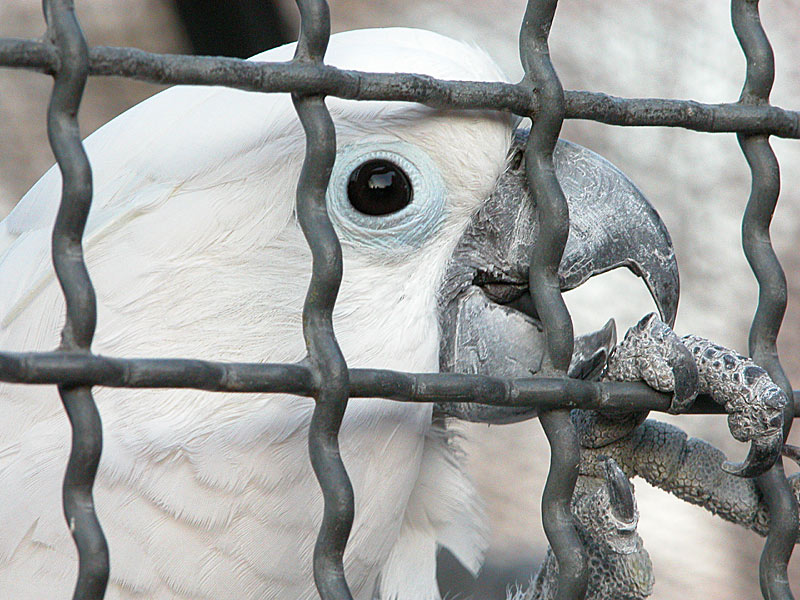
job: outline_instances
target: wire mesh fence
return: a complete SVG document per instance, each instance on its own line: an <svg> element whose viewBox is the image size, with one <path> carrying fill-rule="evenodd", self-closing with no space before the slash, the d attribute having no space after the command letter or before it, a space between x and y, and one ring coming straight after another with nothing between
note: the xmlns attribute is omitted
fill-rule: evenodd
<svg viewBox="0 0 800 600"><path fill-rule="evenodd" d="M759 303L750 334L749 353L794 400L784 411L784 438L800 410L800 401L780 367L775 343L786 306L786 282L769 240L769 225L779 194L779 169L768 140L771 135L800 140L800 113L769 105L774 68L771 48L759 20L757 1L732 0L731 11L734 28L748 62L745 82L739 102L714 105L682 100L618 98L591 92L563 91L549 57L548 38L556 7L556 0L530 0L520 32L520 54L526 75L519 84L445 81L408 73L371 73L341 70L322 63L331 32L327 2L300 0L301 30L294 60L284 63L254 63L235 59L160 55L127 48L87 47L70 0L44 0L48 31L45 41L0 39L0 65L46 72L55 79L48 115L48 134L63 177L62 200L52 238L53 263L64 294L67 314L59 349L45 353L0 352L0 381L16 383L57 385L73 429L72 450L64 481L64 511L80 555L75 599L103 598L109 574L108 549L93 507L92 488L102 448L101 421L92 397L92 386L162 388L178 387L221 392L286 393L314 397L316 404L309 434L310 458L324 495L324 516L314 552L314 577L322 599L351 598L344 574L343 557L353 520L355 498L339 452L338 432L350 397L383 398L404 402L472 402L500 406L537 406L552 449L550 474L542 498L545 531L560 565L559 598L582 598L586 588L586 560L571 520L570 507L580 449L568 412L572 408L669 410L671 397L638 383L592 382L566 378L573 347L572 323L555 279L570 225L566 202L553 170L553 151L564 119L587 119L615 125L681 127L701 132L735 132L752 172L752 192L743 220L743 247L759 283ZM91 167L82 146L76 117L87 76L122 76L156 83L221 86L266 93L290 93L307 138L305 161L297 189L297 215L313 256L312 276L303 312L307 359L295 364L221 363L201 359L133 359L95 355L90 351L97 318L93 288L83 258L82 237L92 199ZM535 199L542 232L530 265L531 294L547 334L546 366L541 377L512 380L474 375L408 373L374 369L349 369L334 337L333 310L342 276L341 247L325 210L325 194L336 151L333 123L324 103L325 95L356 100L399 100L452 109L492 109L532 118L533 125L527 145L527 178ZM786 571L797 528L796 506L779 462L757 481L770 508L771 524L760 566L762 592L769 598L792 598ZM719 412L719 406L703 397L695 404L694 412Z"/></svg>

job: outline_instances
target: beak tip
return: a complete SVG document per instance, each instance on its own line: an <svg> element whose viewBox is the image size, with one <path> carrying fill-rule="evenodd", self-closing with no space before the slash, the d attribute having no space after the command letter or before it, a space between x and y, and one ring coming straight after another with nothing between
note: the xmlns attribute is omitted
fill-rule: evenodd
<svg viewBox="0 0 800 600"><path fill-rule="evenodd" d="M677 283L677 268L675 273L676 283L674 288L664 293L654 292L653 296L656 300L660 315L662 321L673 328L676 321L679 297L679 287Z"/></svg>

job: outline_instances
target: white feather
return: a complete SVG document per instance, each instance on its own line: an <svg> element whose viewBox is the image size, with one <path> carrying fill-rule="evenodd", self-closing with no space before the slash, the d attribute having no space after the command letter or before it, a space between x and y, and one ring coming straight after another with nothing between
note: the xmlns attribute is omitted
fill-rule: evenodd
<svg viewBox="0 0 800 600"><path fill-rule="evenodd" d="M99 316L94 351L115 356L191 357L218 360L285 362L302 359L301 308L310 273L310 254L294 216L294 196L305 140L288 95L266 95L219 88L176 87L161 93L121 115L85 141L93 167L95 196L85 239L86 258L97 292ZM189 390L94 389L103 420L105 446L95 489L96 506L110 544L112 570L108 598L315 598L310 557L321 518L321 496L308 459L306 441L313 400L286 396L213 394ZM375 134L413 145L432 158L446 186L446 216L415 253L391 256L384 247L344 243L345 271L334 320L337 337L350 366L434 372L439 367L435 291L445 261L469 217L490 192L504 165L510 134L510 118L485 112L451 113L406 103L354 102L330 98L326 101L334 118L340 147ZM346 576L356 599L371 600L380 572L392 556L390 582L399 572L418 582L391 594L399 600L417 600L416 590L427 589L425 597L436 597L432 563L436 543L449 544L474 569L479 562L483 531L473 490L454 460L446 437L431 433L430 406L352 399L339 438L356 497L356 519L345 559ZM67 597L75 582L76 556L60 509L60 484L68 451L69 427L53 387L1 385L0 398L0 598ZM49 350L57 345L64 305L49 264L49 234L59 199L60 175L54 167L27 194L0 227L0 348L15 351ZM415 71L446 79L497 80L503 78L490 58L471 47L429 32L405 28L347 32L332 37L326 62L343 68L385 72ZM421 531L427 545L423 569L403 544ZM288 60L292 45L258 55L254 60Z"/></svg>

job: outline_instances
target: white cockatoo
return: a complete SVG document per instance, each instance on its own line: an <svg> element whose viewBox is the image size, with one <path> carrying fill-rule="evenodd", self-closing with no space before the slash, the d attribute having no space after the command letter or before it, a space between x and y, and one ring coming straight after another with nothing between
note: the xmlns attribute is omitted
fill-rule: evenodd
<svg viewBox="0 0 800 600"><path fill-rule="evenodd" d="M295 192L306 140L288 95L252 93L217 87L174 87L138 105L91 135L84 143L93 166L94 200L84 240L87 265L97 290L98 324L94 352L123 357L188 357L222 361L294 362L305 357L300 314L310 275L310 253L295 217ZM535 316L524 312L528 251L536 238L536 217L526 195L521 138L508 114L489 111L449 111L400 102L359 102L327 98L337 134L337 158L327 195L328 209L343 246L344 276L334 315L335 332L349 366L432 372L441 368L482 372L509 357L536 373L543 343ZM217 394L185 389L150 390L94 388L104 429L104 449L95 486L96 508L111 548L109 599L315 598L311 556L322 513L321 494L308 458L307 435L314 400L282 395ZM439 598L434 571L437 548L445 545L473 572L479 568L486 537L480 505L443 427L432 425L432 405L353 398L340 433L341 452L355 491L355 521L345 556L346 577L355 599L420 600ZM54 386L0 385L0 598L69 598L77 571L76 553L61 510L61 484L69 446L69 426ZM673 318L678 284L669 239L656 214L617 170L582 148L562 143L556 154L557 168L573 211L572 232L562 264L564 290L614 266L628 265L644 277L665 317ZM49 238L60 195L60 173L54 167L39 180L0 226L0 348L5 351L43 351L57 347L64 306L49 260ZM417 72L448 80L505 80L492 59L474 47L419 29L374 29L333 35L325 62L342 68L378 72ZM449 407L447 414L494 422L529 417L532 412ZM292 44L260 54L254 60L287 61L295 51ZM502 345L505 333L527 342ZM634 244L619 232L636 230Z"/></svg>

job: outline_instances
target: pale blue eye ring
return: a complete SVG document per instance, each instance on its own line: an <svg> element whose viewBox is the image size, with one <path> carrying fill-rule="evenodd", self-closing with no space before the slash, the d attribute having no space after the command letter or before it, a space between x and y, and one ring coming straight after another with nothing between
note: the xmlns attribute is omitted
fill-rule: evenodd
<svg viewBox="0 0 800 600"><path fill-rule="evenodd" d="M445 207L445 184L437 166L426 153L414 145L395 140L376 140L349 144L339 149L327 191L327 205L330 218L342 241L392 250L416 249L438 229L444 217ZM373 216L360 212L353 207L348 197L347 187L350 174L363 163L377 159L390 161L402 169L408 177L413 189L412 202L400 210L386 215Z"/></svg>

